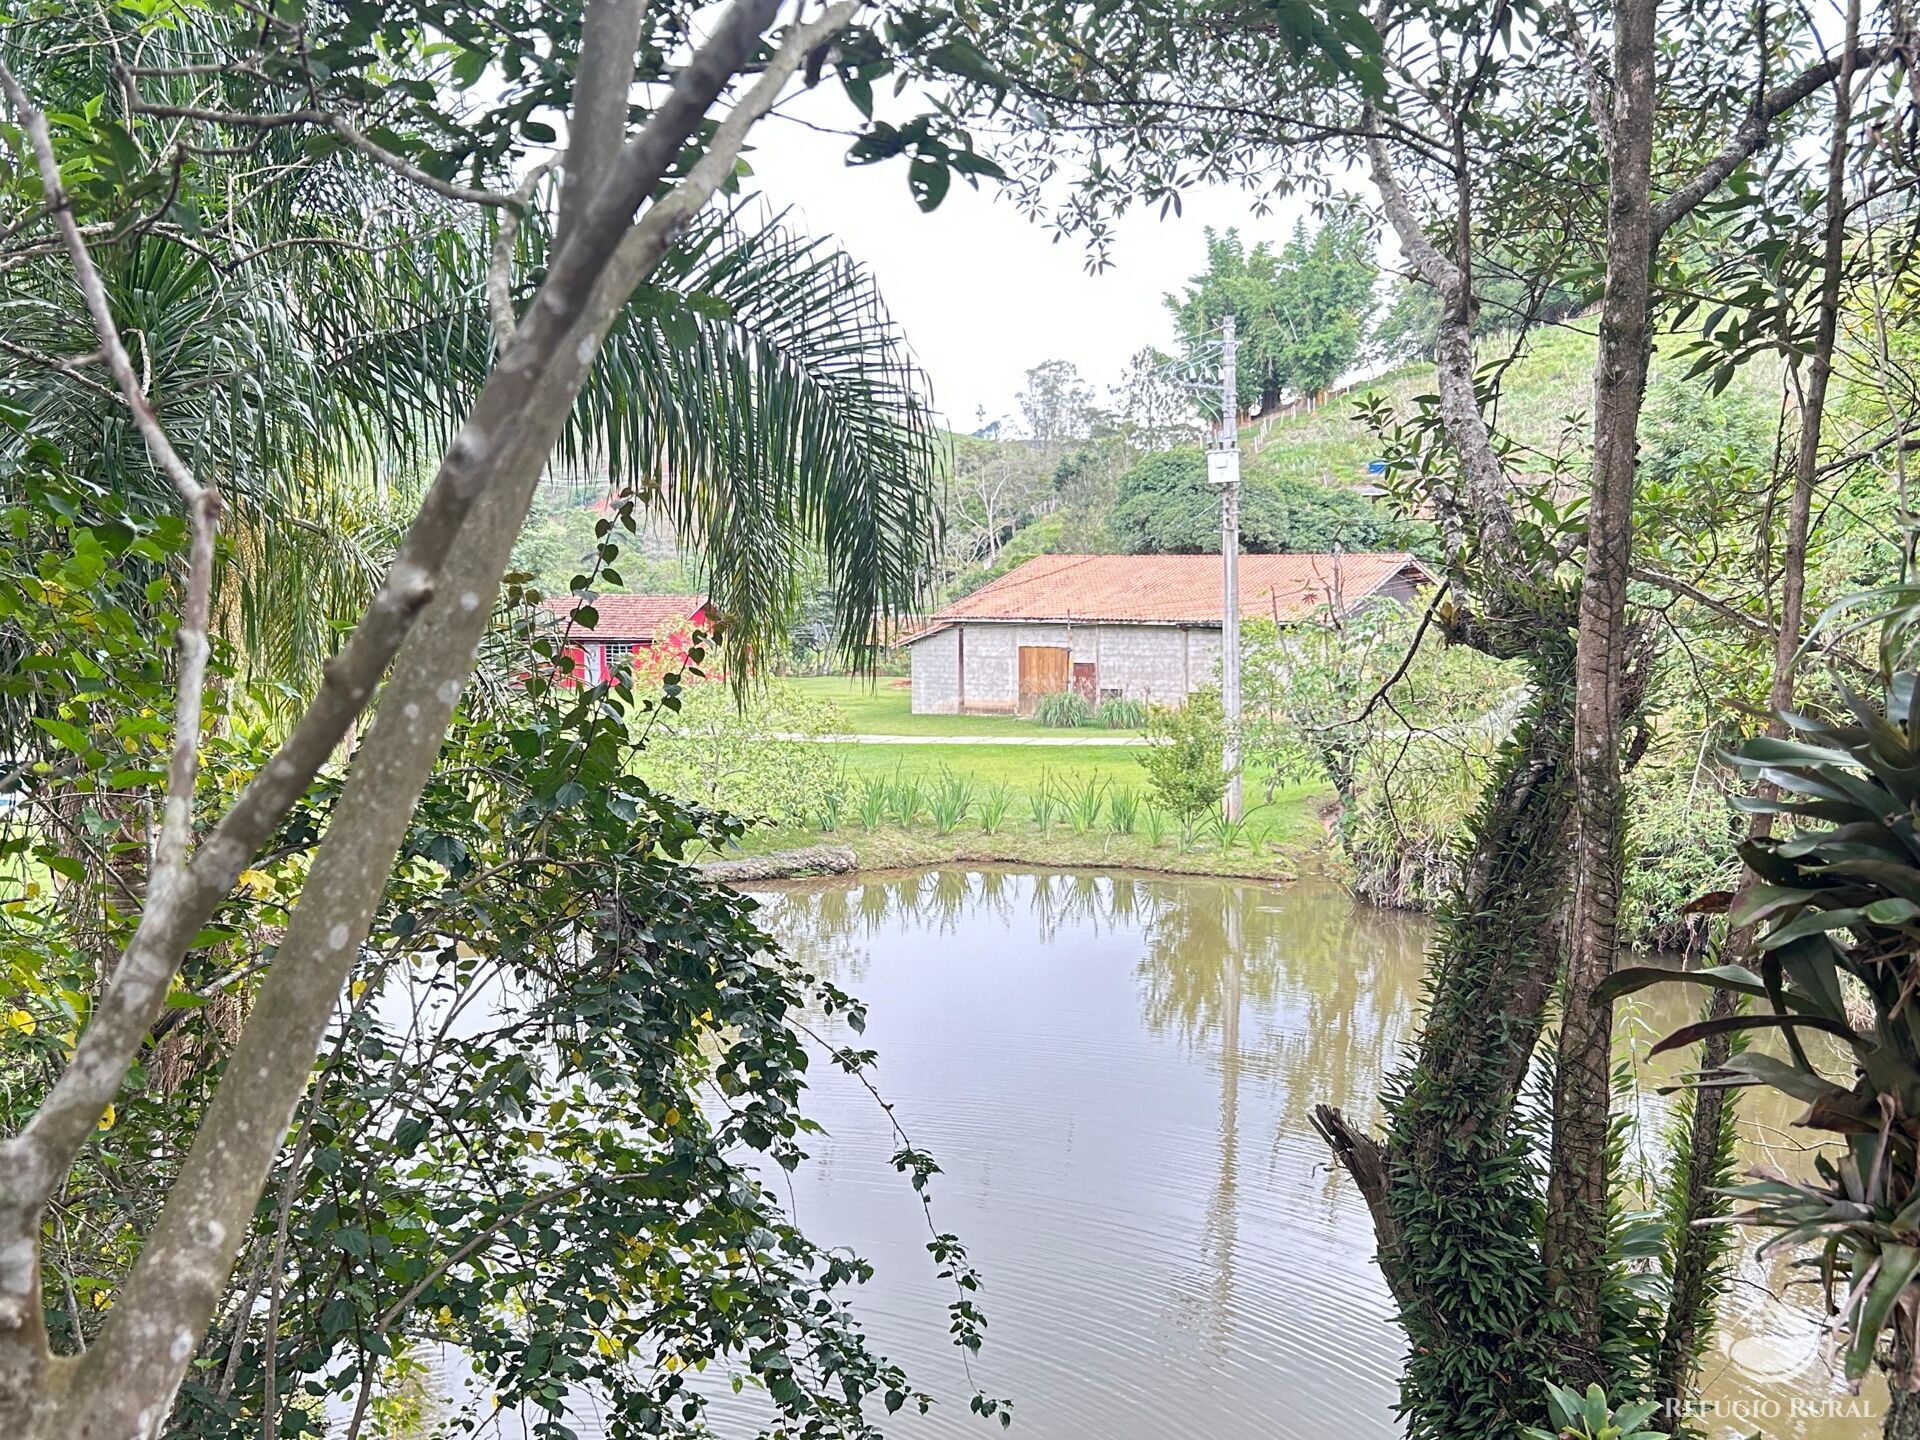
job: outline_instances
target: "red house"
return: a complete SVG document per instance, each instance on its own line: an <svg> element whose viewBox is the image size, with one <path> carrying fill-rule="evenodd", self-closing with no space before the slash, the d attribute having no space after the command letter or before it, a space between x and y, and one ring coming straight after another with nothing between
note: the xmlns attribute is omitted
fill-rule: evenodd
<svg viewBox="0 0 1920 1440"><path fill-rule="evenodd" d="M580 602L572 596L546 600L543 605L564 633L564 653L574 658L576 674L592 685L607 680L613 666L631 665L636 654L649 659L684 663L692 633L708 624L705 598L695 595L602 594L588 602L597 613L597 623L590 629L574 622L574 612Z"/></svg>

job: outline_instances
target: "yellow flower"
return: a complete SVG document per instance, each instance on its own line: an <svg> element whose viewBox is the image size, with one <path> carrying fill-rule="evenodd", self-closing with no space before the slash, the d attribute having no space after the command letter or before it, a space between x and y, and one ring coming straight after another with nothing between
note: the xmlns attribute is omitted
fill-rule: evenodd
<svg viewBox="0 0 1920 1440"><path fill-rule="evenodd" d="M107 1130L112 1128L116 1121L116 1107L110 1102L99 1120L98 1129Z"/></svg>

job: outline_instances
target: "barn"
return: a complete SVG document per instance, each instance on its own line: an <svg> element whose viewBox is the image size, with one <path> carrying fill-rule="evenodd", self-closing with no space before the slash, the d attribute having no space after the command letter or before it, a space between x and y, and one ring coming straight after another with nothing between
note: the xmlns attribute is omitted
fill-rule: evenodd
<svg viewBox="0 0 1920 1440"><path fill-rule="evenodd" d="M1035 557L943 609L905 640L911 659L913 712L1031 714L1039 695L1074 688L1092 703L1117 696L1177 705L1196 689L1215 683L1221 643L1222 565L1217 556L1052 554ZM1329 605L1345 614L1377 601L1406 601L1434 581L1431 573L1409 552L1346 554L1245 555L1239 561L1241 617L1297 624Z"/></svg>
<svg viewBox="0 0 1920 1440"><path fill-rule="evenodd" d="M683 652L690 631L703 627L707 622L706 599L696 595L664 594L600 594L590 601L598 619L591 629L571 623L579 602L574 596L545 600L544 607L565 632L566 652L574 658L577 673L592 685L606 679L613 668L630 661L634 654L664 644Z"/></svg>

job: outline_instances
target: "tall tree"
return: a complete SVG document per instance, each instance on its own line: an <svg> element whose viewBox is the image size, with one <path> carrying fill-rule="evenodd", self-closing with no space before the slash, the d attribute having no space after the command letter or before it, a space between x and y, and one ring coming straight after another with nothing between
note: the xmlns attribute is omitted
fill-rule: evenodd
<svg viewBox="0 0 1920 1440"><path fill-rule="evenodd" d="M1331 214L1316 230L1300 220L1279 252L1262 240L1249 249L1236 230L1206 232L1208 269L1191 280L1184 295L1164 297L1189 358L1196 360L1217 342L1226 315L1235 317L1239 349L1238 395L1241 414L1270 413L1287 396L1316 396L1358 360L1374 300L1373 226L1364 213L1348 211Z"/></svg>
<svg viewBox="0 0 1920 1440"><path fill-rule="evenodd" d="M1118 429L1135 455L1154 453L1203 438L1206 426L1194 391L1170 375L1171 362L1149 346L1132 355L1120 382L1110 391L1110 406Z"/></svg>
<svg viewBox="0 0 1920 1440"><path fill-rule="evenodd" d="M1071 362L1057 359L1043 362L1026 371L1025 384L1016 398L1029 444L1048 455L1054 455L1071 442L1087 437L1093 425L1093 392Z"/></svg>

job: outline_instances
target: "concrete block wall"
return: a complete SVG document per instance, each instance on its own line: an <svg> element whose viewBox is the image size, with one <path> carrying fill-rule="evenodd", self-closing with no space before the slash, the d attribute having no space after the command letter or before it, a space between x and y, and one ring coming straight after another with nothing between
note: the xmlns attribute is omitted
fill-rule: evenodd
<svg viewBox="0 0 1920 1440"><path fill-rule="evenodd" d="M955 714L959 707L958 679L959 629L953 626L914 642L910 647L911 676L910 697L912 714Z"/></svg>
<svg viewBox="0 0 1920 1440"><path fill-rule="evenodd" d="M1188 654L1189 692L1220 684L1219 666L1222 649L1221 632L1217 629L1196 629L1189 631L1190 643Z"/></svg>
<svg viewBox="0 0 1920 1440"><path fill-rule="evenodd" d="M1116 690L1125 697L1160 704L1181 704L1186 694L1187 649L1191 632L1178 627L1109 625L1096 628L1096 683L1102 695Z"/></svg>
<svg viewBox="0 0 1920 1440"><path fill-rule="evenodd" d="M1018 699L1018 651L1026 646L1066 647L1074 664L1094 664L1098 690L1158 704L1180 704L1192 689L1218 683L1219 631L1172 626L969 623L961 622L911 645L913 713L1014 713Z"/></svg>

